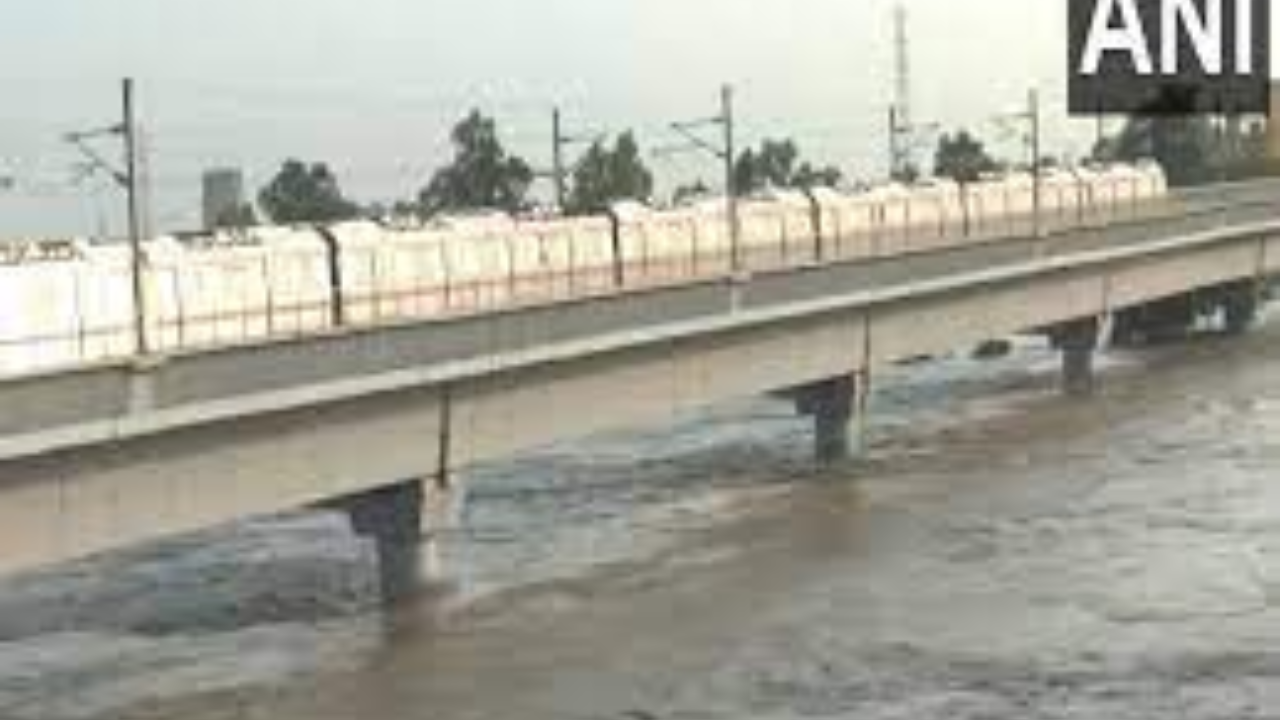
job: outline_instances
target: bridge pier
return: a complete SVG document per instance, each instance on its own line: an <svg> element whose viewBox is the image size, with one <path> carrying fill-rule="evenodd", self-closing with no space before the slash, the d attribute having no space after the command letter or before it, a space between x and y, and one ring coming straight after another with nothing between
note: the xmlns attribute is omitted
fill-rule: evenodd
<svg viewBox="0 0 1280 720"><path fill-rule="evenodd" d="M818 461L827 464L843 462L861 451L862 431L860 420L865 414L867 382L861 376L849 375L814 384L800 389L796 394L797 407L800 414L812 417L814 422L815 442L815 454Z"/></svg>
<svg viewBox="0 0 1280 720"><path fill-rule="evenodd" d="M1063 389L1068 396L1081 397L1091 395L1095 389L1094 360L1100 333L1100 321L1094 317L1065 324L1056 329L1053 334L1055 344L1060 348L1063 354Z"/></svg>
<svg viewBox="0 0 1280 720"><path fill-rule="evenodd" d="M384 604L393 605L412 597L440 573L437 536L451 521L456 505L455 491L448 484L432 480L413 480L335 501L327 507L346 513L356 535L374 540L377 555L380 590Z"/></svg>
<svg viewBox="0 0 1280 720"><path fill-rule="evenodd" d="M1233 335L1243 334L1256 324L1263 299L1263 290L1261 284L1255 281L1244 281L1227 286L1221 290L1221 303L1226 331Z"/></svg>

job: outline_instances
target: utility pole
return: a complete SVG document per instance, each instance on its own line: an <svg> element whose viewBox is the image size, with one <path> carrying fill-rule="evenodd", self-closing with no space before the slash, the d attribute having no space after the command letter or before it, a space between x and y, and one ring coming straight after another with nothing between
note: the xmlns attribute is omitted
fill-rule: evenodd
<svg viewBox="0 0 1280 720"><path fill-rule="evenodd" d="M135 331L135 348L138 355L146 355L150 351L146 327L146 302L143 278L143 253L137 165L137 131L134 100L134 87L132 78L125 78L122 82L122 105L123 113L122 130L125 155L125 175L130 253L130 269L133 299Z"/></svg>
<svg viewBox="0 0 1280 720"><path fill-rule="evenodd" d="M1028 121L1030 126L1029 141L1033 182L1033 225L1035 236L1040 237L1044 232L1042 211L1043 203L1043 181L1041 163L1041 111L1039 93L1036 88L1032 88L1028 95Z"/></svg>
<svg viewBox="0 0 1280 720"><path fill-rule="evenodd" d="M563 153L564 145L561 112L557 106L553 111L553 178L557 207L562 214L566 205L566 192L565 173Z"/></svg>
<svg viewBox="0 0 1280 720"><path fill-rule="evenodd" d="M146 298L143 277L144 265L142 215L138 167L138 138L135 107L134 83L131 78L125 78L121 85L122 118L119 123L100 129L68 133L63 139L75 147L84 157L85 161L76 167L81 177L86 178L98 173L104 174L125 191L128 226L129 266L133 311L135 353L140 356L150 352L146 323ZM91 141L105 137L118 137L122 139L124 170L120 169L96 150Z"/></svg>
<svg viewBox="0 0 1280 720"><path fill-rule="evenodd" d="M740 245L741 226L738 211L738 202L735 178L735 163L736 157L735 132L734 92L732 86L725 84L721 92L722 107L721 114L724 133L724 153L726 200L726 209L729 226L731 253L731 266L734 273L738 273L742 268Z"/></svg>
<svg viewBox="0 0 1280 720"><path fill-rule="evenodd" d="M739 214L739 202L735 180L736 150L736 128L735 95L733 86L726 84L721 88L720 112L715 116L698 120L671 123L671 128L687 141L683 144L657 148L653 153L662 156L693 151L701 151L722 161L724 166L725 199L730 245L731 270L736 275L743 270L740 239L741 229ZM696 131L708 127L719 127L723 133L719 143L709 141Z"/></svg>
<svg viewBox="0 0 1280 720"><path fill-rule="evenodd" d="M572 135L567 135L564 129L562 113L559 107L554 107L552 115L552 168L549 174L553 182L557 208L563 215L568 201L568 183L569 171L565 163L565 151L569 147L597 142L604 137L604 133ZM548 174L544 172L539 174L545 177Z"/></svg>
<svg viewBox="0 0 1280 720"><path fill-rule="evenodd" d="M1045 229L1043 222L1043 178L1042 111L1039 90L1033 87L1027 93L1026 107L1015 107L1012 111L993 116L991 120L998 123L1007 138L1011 136L1015 142L1020 141L1026 150L1030 174L1032 178L1033 232L1036 237L1043 236ZM1021 130L1022 123L1026 123L1025 130Z"/></svg>

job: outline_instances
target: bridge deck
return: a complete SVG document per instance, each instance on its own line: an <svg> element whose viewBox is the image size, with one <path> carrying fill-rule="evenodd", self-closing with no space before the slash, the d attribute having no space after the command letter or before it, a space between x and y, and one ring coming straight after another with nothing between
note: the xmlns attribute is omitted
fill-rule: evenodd
<svg viewBox="0 0 1280 720"><path fill-rule="evenodd" d="M721 279L451 319L353 330L249 346L238 346L0 381L0 459L41 452L77 441L146 430L148 422L120 423L120 419L188 408L186 413L169 412L170 421L150 423L158 428L180 421L263 411L264 403L281 407L392 387L402 381L372 379L405 370L434 376L485 371L486 360L507 363L523 354L531 359L568 344L605 346L646 343L756 320L761 312L824 299L864 296L899 287L923 287L932 281L964 278L975 273L1099 250L1138 247L1153 240L1251 224L1277 217L1280 206L1280 183L1267 182L1185 194L1166 212L1137 222L1035 238L1007 238L960 249L873 261L793 268L736 280ZM236 402L257 395L258 402Z"/></svg>
<svg viewBox="0 0 1280 720"><path fill-rule="evenodd" d="M0 382L0 572L26 568L244 517L305 506L415 478L434 477L548 442L648 422L721 400L801 386L868 370L878 365L1112 311L1187 291L1280 273L1280 185L1262 184L1191 196L1179 212L1138 223L1044 238L1020 238L949 252L859 264L812 267L438 322L372 329Z"/></svg>

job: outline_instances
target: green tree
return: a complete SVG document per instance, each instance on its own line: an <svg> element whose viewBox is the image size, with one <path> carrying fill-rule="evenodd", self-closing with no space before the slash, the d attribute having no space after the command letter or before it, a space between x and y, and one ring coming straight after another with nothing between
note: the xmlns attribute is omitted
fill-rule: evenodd
<svg viewBox="0 0 1280 720"><path fill-rule="evenodd" d="M821 187L836 187L843 179L843 174L839 169L832 166L822 167L815 167L806 162L801 165L794 175L792 181L793 186L802 188Z"/></svg>
<svg viewBox="0 0 1280 720"><path fill-rule="evenodd" d="M524 206L527 192L533 180L533 171L527 162L506 152L499 138L495 121L475 110L453 128L451 137L455 155L451 163L438 171L419 195L419 205L424 214L431 215L444 211L495 208L513 212Z"/></svg>
<svg viewBox="0 0 1280 720"><path fill-rule="evenodd" d="M894 169L891 173L891 181L897 183L907 185L913 184L919 180L921 175L919 167L913 163L909 163L904 166Z"/></svg>
<svg viewBox="0 0 1280 720"><path fill-rule="evenodd" d="M1130 162L1142 159L1154 159L1161 164L1172 185L1189 185L1208 181L1210 163L1208 147L1209 134L1207 124L1202 118L1194 117L1185 112L1174 116L1160 111L1167 109L1171 111L1195 101L1195 90L1188 88L1171 88L1150 101L1143 111L1131 116L1122 131L1117 135L1099 142L1094 149L1095 159L1105 162Z"/></svg>
<svg viewBox="0 0 1280 720"><path fill-rule="evenodd" d="M418 215L420 209L418 205L410 200L398 200L392 206L390 212L391 216L401 218L411 218Z"/></svg>
<svg viewBox="0 0 1280 720"><path fill-rule="evenodd" d="M1130 119L1119 135L1106 141L1094 150L1097 159L1107 162L1132 162L1143 159L1154 159L1163 167L1172 185L1179 186L1195 185L1212 181L1216 173L1212 147L1214 133L1208 121L1201 117L1175 117L1137 116Z"/></svg>
<svg viewBox="0 0 1280 720"><path fill-rule="evenodd" d="M801 152L793 140L768 140L763 141L759 149L746 149L739 157L734 166L734 186L737 193L746 195L768 188L803 188L821 185L834 185L840 182L842 175L838 169L833 167L817 167L807 162L801 162Z"/></svg>
<svg viewBox="0 0 1280 720"><path fill-rule="evenodd" d="M630 131L619 136L612 147L601 141L596 141L579 162L574 170L572 190L568 202L568 211L576 214L604 212L613 202L623 200L647 200L653 195L654 179L652 172L646 167L634 136Z"/></svg>
<svg viewBox="0 0 1280 720"><path fill-rule="evenodd" d="M674 204L679 205L709 195L711 191L708 185L700 179L693 180L693 182L681 185L673 193L672 200Z"/></svg>
<svg viewBox="0 0 1280 720"><path fill-rule="evenodd" d="M978 181L982 175L999 169L999 165L988 153L983 144L967 131L962 129L953 134L943 134L939 140L934 159L934 174L939 177L949 178L960 184L968 184Z"/></svg>
<svg viewBox="0 0 1280 720"><path fill-rule="evenodd" d="M1132 116L1118 135L1100 141L1094 148L1094 159L1104 162L1134 162L1148 159L1157 161L1165 171L1172 186L1185 186L1242 179L1275 173L1279 169L1267 159L1265 132L1259 124L1248 127L1238 118L1212 118L1201 116L1150 116Z"/></svg>
<svg viewBox="0 0 1280 720"><path fill-rule="evenodd" d="M336 177L325 163L308 164L294 159L287 160L275 177L259 194L259 204L272 221L282 224L334 222L353 218L359 214L359 206L344 197Z"/></svg>
<svg viewBox="0 0 1280 720"><path fill-rule="evenodd" d="M258 224L257 215L253 207L248 204L242 204L235 207L227 208L214 219L214 229L232 229L252 227Z"/></svg>

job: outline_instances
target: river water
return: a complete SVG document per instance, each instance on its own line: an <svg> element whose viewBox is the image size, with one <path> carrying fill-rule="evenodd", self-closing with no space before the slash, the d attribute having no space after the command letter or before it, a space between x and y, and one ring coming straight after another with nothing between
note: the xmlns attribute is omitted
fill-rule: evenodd
<svg viewBox="0 0 1280 720"><path fill-rule="evenodd" d="M370 549L352 537L340 517L307 514L250 523L4 583L0 588L0 717L6 720L132 718L589 720L871 718L933 719L1280 718L1280 462L1280 323L1238 341L1208 337L1175 346L1106 355L1099 397L1079 402L1057 394L1057 357L1032 343L993 363L953 357L880 377L866 458L835 469L811 463L809 427L784 404L761 400L718 409L656 432L614 435L557 447L473 474L464 527L444 539L446 586L389 617L376 611Z"/></svg>

